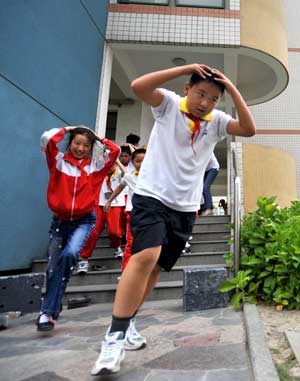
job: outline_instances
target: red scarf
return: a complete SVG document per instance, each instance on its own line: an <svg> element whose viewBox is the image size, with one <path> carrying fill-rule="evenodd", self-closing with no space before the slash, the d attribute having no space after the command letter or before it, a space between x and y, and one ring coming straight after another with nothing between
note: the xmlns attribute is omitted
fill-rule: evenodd
<svg viewBox="0 0 300 381"><path fill-rule="evenodd" d="M91 158L89 157L84 157L81 162L73 156L71 152L68 152L64 154L64 159L81 170L81 174L80 176L87 181L87 174L84 168L87 165L91 163Z"/></svg>
<svg viewBox="0 0 300 381"><path fill-rule="evenodd" d="M187 99L187 97L185 97L181 100L180 105L180 111L184 113L190 120L191 121L187 124L192 134L191 135L191 146L194 153L195 155L196 153L194 147L194 142L201 130L201 127L200 120L209 121L213 120L212 119L212 113L210 113L204 116L200 119L191 114L188 108L186 103Z"/></svg>

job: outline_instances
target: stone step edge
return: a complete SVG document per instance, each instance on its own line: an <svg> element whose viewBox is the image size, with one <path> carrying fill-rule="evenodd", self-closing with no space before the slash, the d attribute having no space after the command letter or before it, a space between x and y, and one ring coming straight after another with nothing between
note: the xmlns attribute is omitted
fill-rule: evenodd
<svg viewBox="0 0 300 381"><path fill-rule="evenodd" d="M200 268L209 267L209 268L220 267L228 268L230 267L229 265L220 263L221 264L208 264L192 265L188 265L176 266L171 270L174 271L180 271L187 268L197 268L202 267ZM75 274L75 272L72 276L80 277L84 277L90 275L112 274L120 274L122 270L118 269L109 269L105 270L106 269L102 270L88 271L88 273L84 274ZM161 271L164 272L166 271Z"/></svg>
<svg viewBox="0 0 300 381"><path fill-rule="evenodd" d="M115 291L117 288L118 284L117 283L115 284L91 285L79 286L68 286L66 292L66 294L78 293L97 292ZM167 281L163 282L159 282L155 287L155 289L169 288L181 288L183 284L183 281ZM45 290L43 287L43 292L44 294Z"/></svg>
<svg viewBox="0 0 300 381"><path fill-rule="evenodd" d="M228 251L220 251L222 252L217 251L215 252L202 252L188 253L184 254L184 257L195 256L204 256L211 255L211 256L228 254L230 252ZM116 258L111 257L107 256L96 256L94 255L93 257L89 259L89 261L104 260L109 260L114 259L117 261L119 260ZM41 258L43 259L36 259L32 260L32 263L47 263L49 259L45 258Z"/></svg>
<svg viewBox="0 0 300 381"><path fill-rule="evenodd" d="M192 245L195 244L219 244L223 243L227 244L228 242L228 240L215 240L211 241L211 240L206 241L192 240L188 242ZM94 250L102 248L105 249L112 249L110 245L101 245L97 244ZM126 245L122 245L120 246L124 246Z"/></svg>

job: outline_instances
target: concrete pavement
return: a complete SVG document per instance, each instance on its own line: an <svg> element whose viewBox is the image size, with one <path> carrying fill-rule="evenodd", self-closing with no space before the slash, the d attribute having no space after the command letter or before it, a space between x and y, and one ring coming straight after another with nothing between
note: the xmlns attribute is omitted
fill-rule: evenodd
<svg viewBox="0 0 300 381"><path fill-rule="evenodd" d="M147 302L138 314L137 327L148 340L147 348L134 352L127 352L121 372L117 375L92 377L90 371L100 349L100 341L110 322L112 304L90 306L76 309L63 311L54 331L42 334L37 332L34 324L37 314L29 314L9 322L9 328L0 332L0 381L71 381L75 380L86 381L96 380L145 381L189 381L254 381L246 338L243 311L235 312L231 307L193 312L183 312L181 299L160 302Z"/></svg>

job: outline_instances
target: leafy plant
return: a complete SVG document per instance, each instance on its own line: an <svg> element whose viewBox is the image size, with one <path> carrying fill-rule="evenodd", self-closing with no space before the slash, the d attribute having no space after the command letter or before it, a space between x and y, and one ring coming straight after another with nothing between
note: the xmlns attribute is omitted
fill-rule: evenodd
<svg viewBox="0 0 300 381"><path fill-rule="evenodd" d="M275 304L286 307L290 309L300 309L300 201L293 201L290 207L281 209L274 202L276 197L264 198L266 197L258 197L257 201L258 209L254 212L249 212L242 221L241 230L241 250L242 250L240 271L231 279L221 285L219 291L226 292L236 289L236 293L230 301L236 309L242 301L247 301L251 303L256 303L259 299L269 304Z"/></svg>

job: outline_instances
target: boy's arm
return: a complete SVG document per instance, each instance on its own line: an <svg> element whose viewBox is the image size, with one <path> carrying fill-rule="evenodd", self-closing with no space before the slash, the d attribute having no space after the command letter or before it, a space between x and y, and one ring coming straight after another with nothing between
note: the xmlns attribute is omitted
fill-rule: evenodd
<svg viewBox="0 0 300 381"><path fill-rule="evenodd" d="M223 83L227 91L231 96L235 106L238 115L238 119L234 119L230 120L227 126L227 132L231 135L239 136L248 137L255 135L256 128L254 119L251 113L242 96L233 83L221 72L213 68L212 73L216 75L215 80Z"/></svg>
<svg viewBox="0 0 300 381"><path fill-rule="evenodd" d="M95 136L96 136L97 140L99 140L101 144L105 145L109 150L108 156L109 158L105 165L106 170L113 166L117 159L119 155L120 151L120 147L114 143L110 140L104 137L104 138L101 137L94 132Z"/></svg>
<svg viewBox="0 0 300 381"><path fill-rule="evenodd" d="M136 95L145 102L149 104L154 107L156 107L160 105L163 99L163 93L159 88L163 84L180 76L186 75L190 75L195 72L204 78L211 75L210 73L211 69L207 66L202 64L189 64L191 65L186 65L150 73L140 77L136 79L131 83L131 87Z"/></svg>
<svg viewBox="0 0 300 381"><path fill-rule="evenodd" d="M117 158L116 163L119 167L122 173L122 177L126 172L127 174L127 170L125 166L121 163L119 159L118 160Z"/></svg>
<svg viewBox="0 0 300 381"><path fill-rule="evenodd" d="M105 204L103 208L104 211L107 212L109 211L110 207L110 206L112 202L123 190L126 186L127 185L119 184L114 190L113 192Z"/></svg>

